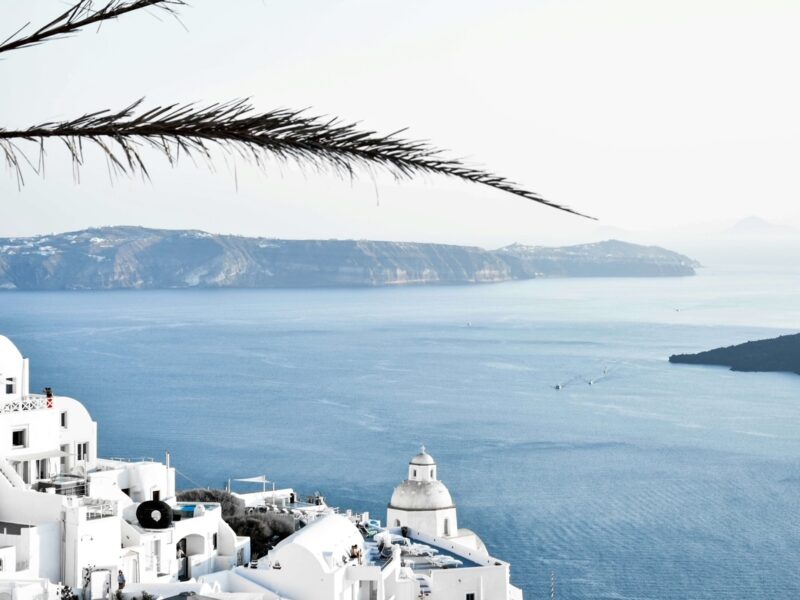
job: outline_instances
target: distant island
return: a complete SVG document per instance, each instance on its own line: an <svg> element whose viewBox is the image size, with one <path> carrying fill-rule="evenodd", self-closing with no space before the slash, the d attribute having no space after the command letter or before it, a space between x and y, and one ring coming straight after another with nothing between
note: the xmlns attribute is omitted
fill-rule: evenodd
<svg viewBox="0 0 800 600"><path fill-rule="evenodd" d="M498 250L453 245L355 240L287 240L220 235L191 230L166 230L119 226L24 238L0 238L0 290L86 290L202 288L295 288L432 284L468 284L513 281L545 277L653 277L694 275L697 263L688 257L657 247L636 245L613 240L597 243L556 248L515 244Z"/></svg>
<svg viewBox="0 0 800 600"><path fill-rule="evenodd" d="M770 339L751 341L741 344L707 351L694 354L682 354L669 356L669 362L676 363L727 366L735 371L766 372L788 372L800 374L800 334L792 334Z"/></svg>

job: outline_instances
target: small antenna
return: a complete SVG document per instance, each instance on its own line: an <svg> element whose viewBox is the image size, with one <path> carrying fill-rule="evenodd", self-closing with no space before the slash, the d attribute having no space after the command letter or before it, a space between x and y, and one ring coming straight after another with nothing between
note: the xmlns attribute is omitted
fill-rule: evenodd
<svg viewBox="0 0 800 600"><path fill-rule="evenodd" d="M556 578L555 573L551 570L550 577L550 600L557 600L557 595Z"/></svg>

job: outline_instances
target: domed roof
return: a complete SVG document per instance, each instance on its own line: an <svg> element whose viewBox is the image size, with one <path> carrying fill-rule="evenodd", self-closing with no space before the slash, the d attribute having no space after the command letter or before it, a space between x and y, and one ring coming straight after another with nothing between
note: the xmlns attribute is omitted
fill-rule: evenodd
<svg viewBox="0 0 800 600"><path fill-rule="evenodd" d="M419 453L412 458L410 464L414 465L425 466L431 466L436 464L432 456L426 452L425 446L422 446Z"/></svg>
<svg viewBox="0 0 800 600"><path fill-rule="evenodd" d="M405 480L395 488L390 501L389 508L404 510L432 510L450 508L455 507L448 489L442 482L437 480L427 481L417 481Z"/></svg>
<svg viewBox="0 0 800 600"><path fill-rule="evenodd" d="M0 367L3 367L7 369L17 369L22 364L23 356L11 340L4 336L0 335Z"/></svg>

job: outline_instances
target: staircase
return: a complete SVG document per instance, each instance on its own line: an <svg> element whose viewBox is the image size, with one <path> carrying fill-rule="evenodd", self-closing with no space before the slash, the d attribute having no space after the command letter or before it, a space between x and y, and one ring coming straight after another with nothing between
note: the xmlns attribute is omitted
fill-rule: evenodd
<svg viewBox="0 0 800 600"><path fill-rule="evenodd" d="M16 471L4 457L0 457L0 487L7 488L27 489L27 486Z"/></svg>

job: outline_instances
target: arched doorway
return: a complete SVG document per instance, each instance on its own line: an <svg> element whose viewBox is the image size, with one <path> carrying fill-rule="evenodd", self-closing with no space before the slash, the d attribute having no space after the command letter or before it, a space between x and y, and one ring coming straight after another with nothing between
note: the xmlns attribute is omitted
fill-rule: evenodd
<svg viewBox="0 0 800 600"><path fill-rule="evenodd" d="M189 556L201 555L205 553L205 541L204 537L198 534L191 534L178 541L176 545L176 558L178 562L178 577L179 581L188 581L191 577L191 568Z"/></svg>

